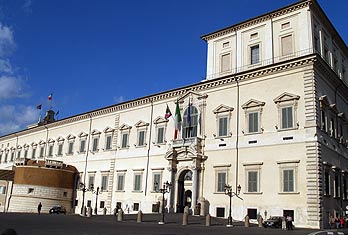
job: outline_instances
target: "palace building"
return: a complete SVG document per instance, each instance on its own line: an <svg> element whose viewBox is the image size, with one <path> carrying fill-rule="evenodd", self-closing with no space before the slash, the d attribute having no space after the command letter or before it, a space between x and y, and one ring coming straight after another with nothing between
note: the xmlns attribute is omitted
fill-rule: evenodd
<svg viewBox="0 0 348 235"><path fill-rule="evenodd" d="M322 228L327 226L329 217L345 215L348 204L348 74L348 47L315 0L302 0L282 8L200 37L207 43L207 64L206 79L195 84L170 90L55 121L51 109L43 122L23 130L0 137L0 169L15 170L25 158L34 162L45 161L57 161L75 167L78 172L74 189L66 192L73 197L70 208L72 213L81 213L83 206L94 207L100 215L105 207L110 214L117 205L128 213L136 213L140 210L145 213L156 212L163 195L158 191L167 180L172 185L170 192L164 194L164 205L167 212L182 212L187 205L193 213L227 218L229 214L229 198L225 193L225 185L229 185L236 194L240 185L240 194L232 199L232 219L242 221L247 214L255 222L258 216L292 215L296 227ZM9 198L9 211L24 211L15 195ZM168 106L172 116L165 116ZM35 178L37 185L41 185L39 178ZM25 179L25 185L30 184L30 179ZM178 136L173 137L177 126ZM22 205L31 210L30 205ZM63 194L64 190L55 190Z"/></svg>

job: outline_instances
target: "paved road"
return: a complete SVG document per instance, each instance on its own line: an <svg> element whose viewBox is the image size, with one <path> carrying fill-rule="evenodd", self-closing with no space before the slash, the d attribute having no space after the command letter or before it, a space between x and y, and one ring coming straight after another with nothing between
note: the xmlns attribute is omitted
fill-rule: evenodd
<svg viewBox="0 0 348 235"><path fill-rule="evenodd" d="M328 231L324 231L305 229L296 229L292 231L283 231L279 229L259 228L255 225L245 229L242 223L234 223L234 227L226 227L226 220L222 219L212 218L212 226L209 227L205 226L205 218L189 216L189 223L186 227L182 225L182 214L165 214L165 225L159 225L160 214L148 214L144 215L142 223L136 223L136 215L125 215L124 221L120 222L116 221L116 217L112 216L94 216L90 218L73 215L54 215L44 214L40 215L34 214L12 213L0 213L0 230L1 232L8 228L13 228L17 231L18 235L57 235L61 234L66 235L112 235L116 234L125 235L134 235L138 234L145 235L180 235L202 234L225 235L229 234L238 235L305 235L309 234L314 235L339 235L348 234L348 230L339 230L339 234L337 230Z"/></svg>

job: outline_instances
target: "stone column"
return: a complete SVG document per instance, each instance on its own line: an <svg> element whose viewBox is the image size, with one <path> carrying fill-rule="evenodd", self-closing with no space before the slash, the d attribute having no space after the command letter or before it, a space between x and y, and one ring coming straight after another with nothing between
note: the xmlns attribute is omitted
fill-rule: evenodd
<svg viewBox="0 0 348 235"><path fill-rule="evenodd" d="M198 186L197 188L198 184L198 176L197 167L193 167L192 170L192 200L191 208L194 212L197 202L197 198L198 192L197 193Z"/></svg>
<svg viewBox="0 0 348 235"><path fill-rule="evenodd" d="M177 165L175 161L173 160L171 161L170 162L170 166L168 168L171 174L171 180L172 186L170 190L169 196L169 200L167 200L167 204L170 213L173 213L175 209L174 204L175 196L175 192L176 186L175 177L177 169Z"/></svg>

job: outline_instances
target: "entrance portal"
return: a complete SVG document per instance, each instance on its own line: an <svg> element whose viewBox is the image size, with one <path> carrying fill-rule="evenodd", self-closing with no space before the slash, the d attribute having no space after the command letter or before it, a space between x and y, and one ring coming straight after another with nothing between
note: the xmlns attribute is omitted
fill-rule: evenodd
<svg viewBox="0 0 348 235"><path fill-rule="evenodd" d="M178 179L178 191L176 208L176 212L179 213L183 213L184 211L185 206L187 206L191 209L192 195L192 171L188 170L184 170L180 175Z"/></svg>

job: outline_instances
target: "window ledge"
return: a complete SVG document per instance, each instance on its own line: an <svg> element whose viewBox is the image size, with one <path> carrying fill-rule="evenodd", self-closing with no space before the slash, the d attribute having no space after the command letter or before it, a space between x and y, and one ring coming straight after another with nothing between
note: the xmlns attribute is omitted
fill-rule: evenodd
<svg viewBox="0 0 348 235"><path fill-rule="evenodd" d="M116 192L125 192L125 190L116 190Z"/></svg>
<svg viewBox="0 0 348 235"><path fill-rule="evenodd" d="M215 139L219 139L230 138L232 137L232 135L228 135L226 136L216 136Z"/></svg>
<svg viewBox="0 0 348 235"><path fill-rule="evenodd" d="M144 191L141 190L137 191L139 190L133 190L132 193L142 193Z"/></svg>
<svg viewBox="0 0 348 235"><path fill-rule="evenodd" d="M264 193L262 192L244 192L243 194L257 195L261 195Z"/></svg>
<svg viewBox="0 0 348 235"><path fill-rule="evenodd" d="M283 128L282 129L280 128L276 130L279 132L292 130L297 130L300 128L296 127L292 127L294 128Z"/></svg>
<svg viewBox="0 0 348 235"><path fill-rule="evenodd" d="M225 192L215 192L212 194L220 194L225 195Z"/></svg>
<svg viewBox="0 0 348 235"><path fill-rule="evenodd" d="M257 131L259 132L245 132L244 134L245 136L254 135L260 134L264 133L261 131Z"/></svg>
<svg viewBox="0 0 348 235"><path fill-rule="evenodd" d="M300 194L300 192L280 192L277 194L282 195L289 195Z"/></svg>

